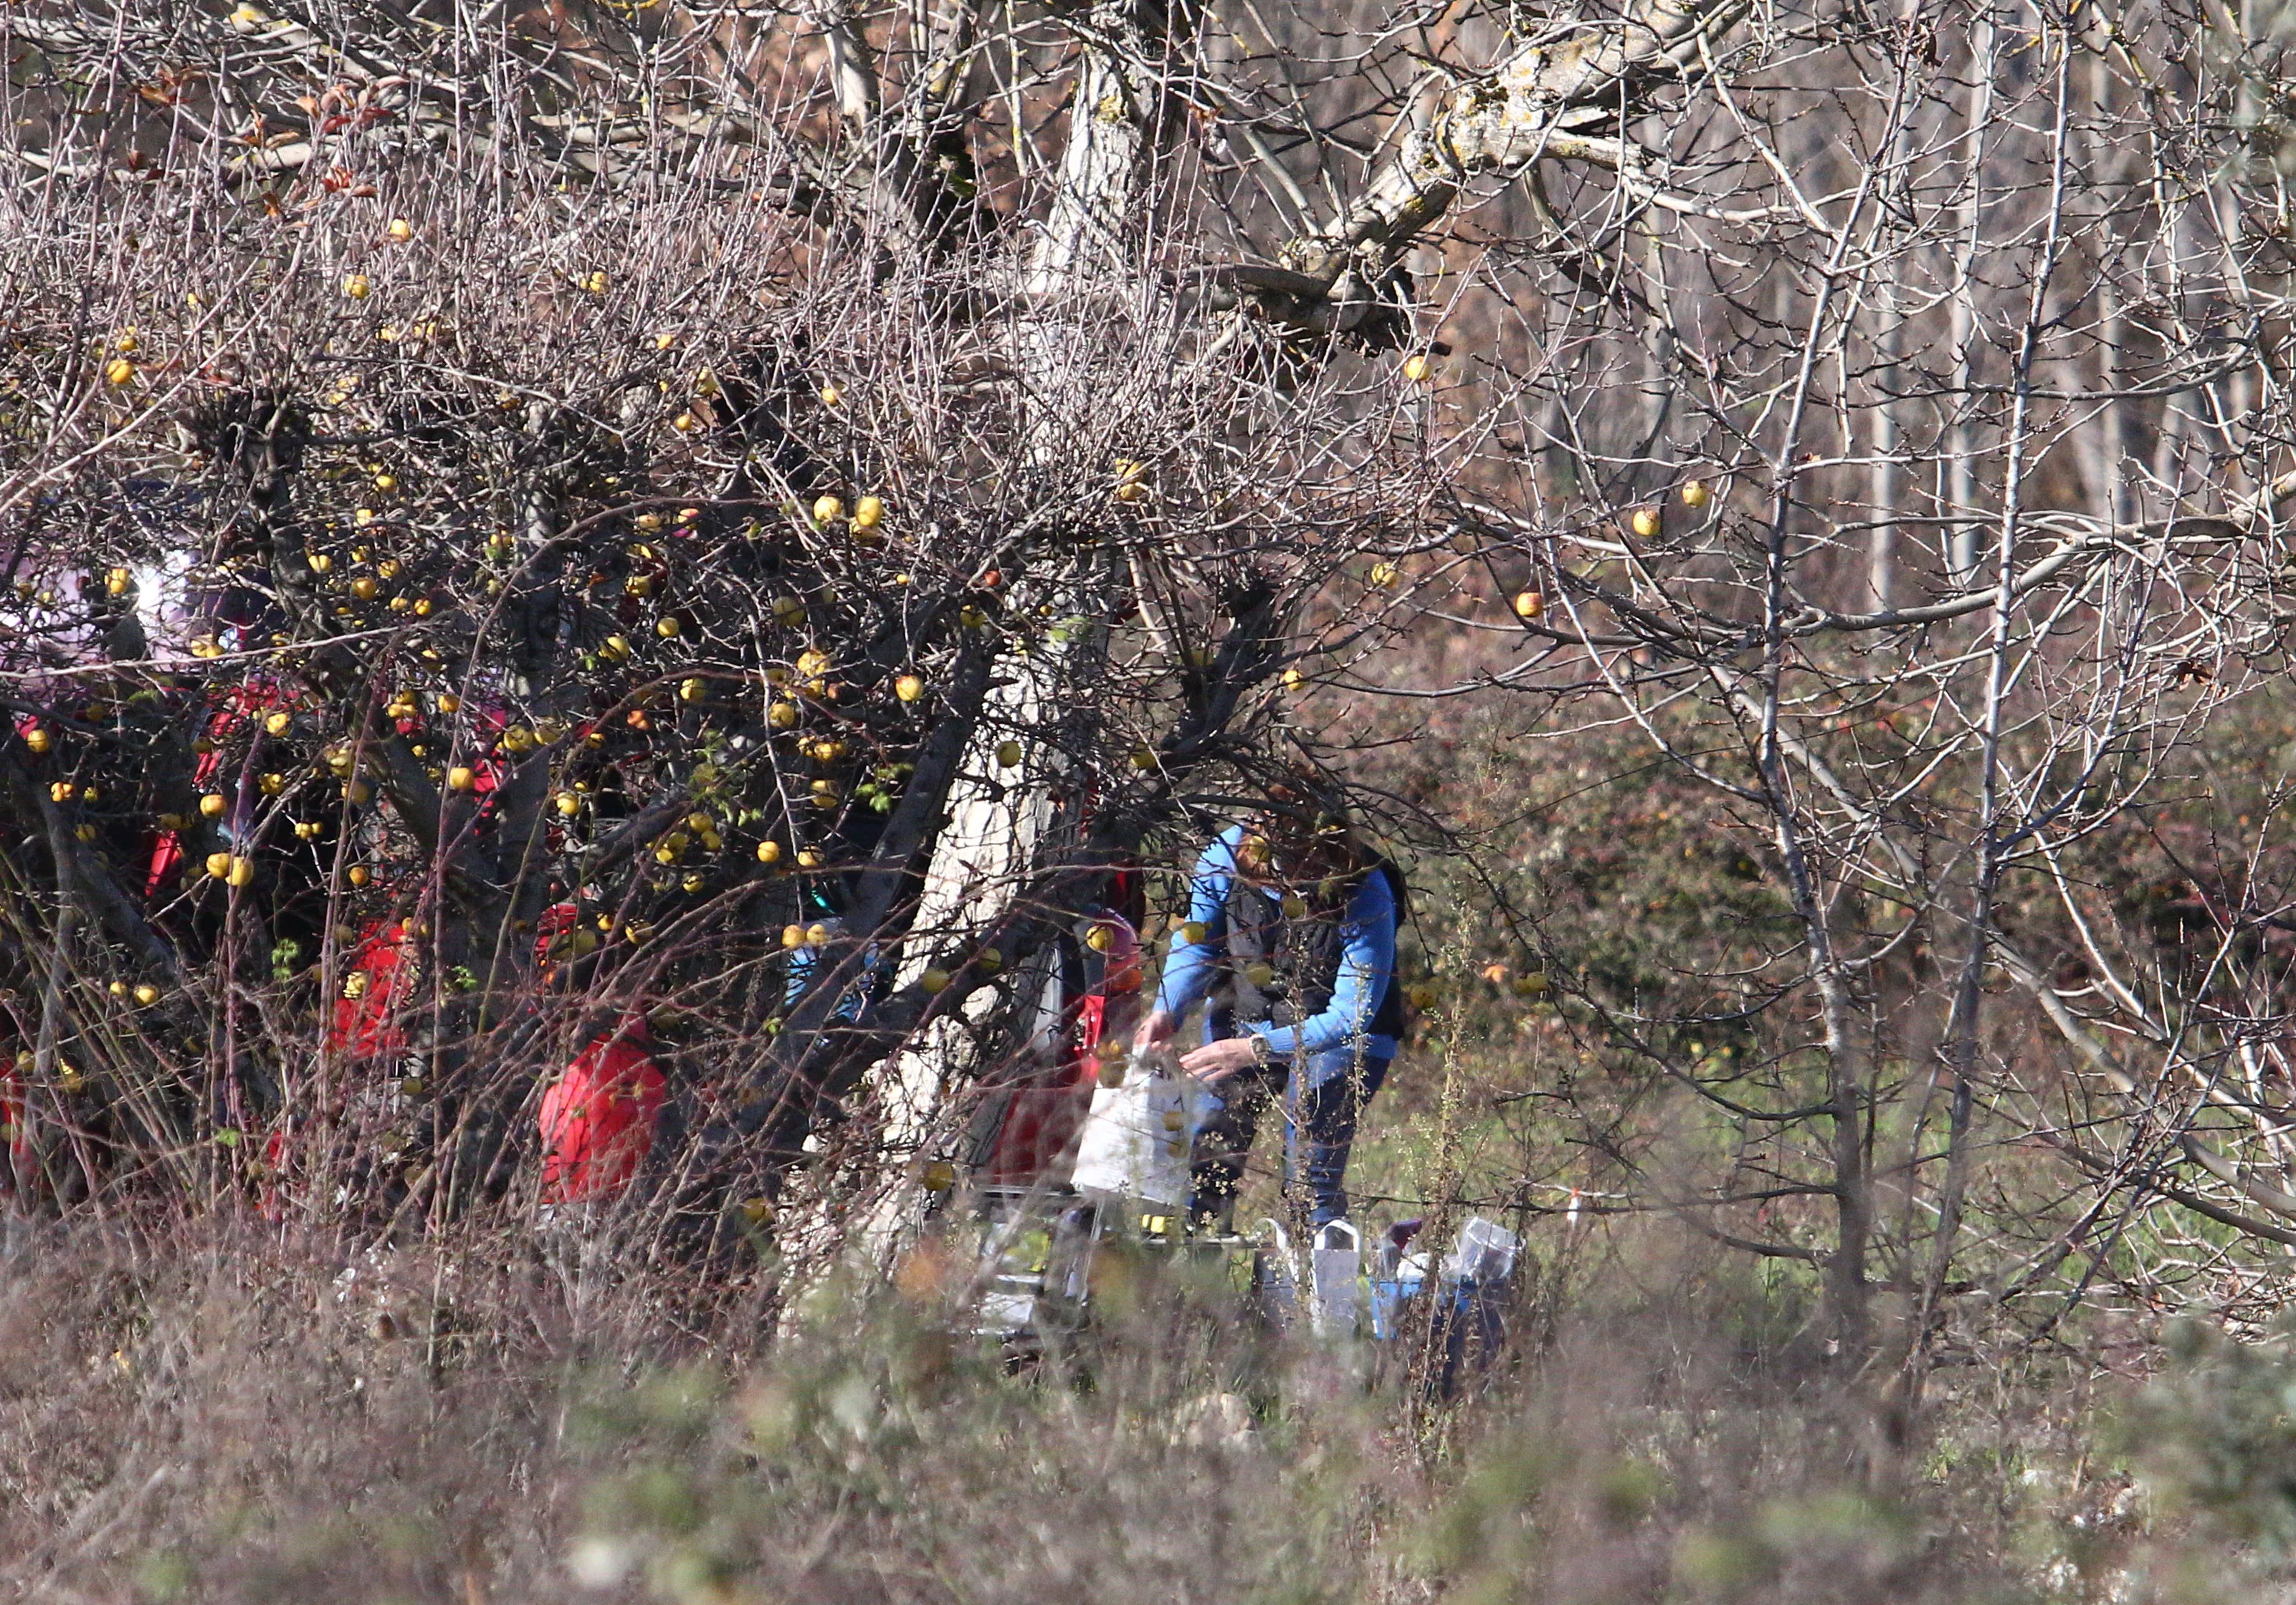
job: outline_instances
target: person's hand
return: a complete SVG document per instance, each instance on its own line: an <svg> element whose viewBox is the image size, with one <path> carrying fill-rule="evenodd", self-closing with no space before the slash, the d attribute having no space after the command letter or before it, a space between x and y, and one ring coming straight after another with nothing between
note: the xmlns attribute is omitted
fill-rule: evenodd
<svg viewBox="0 0 2296 1605"><path fill-rule="evenodd" d="M1144 1053L1169 1041L1175 1034L1178 1022L1175 1016L1160 1008L1152 1011L1136 1028L1133 1038L1133 1048L1136 1054Z"/></svg>
<svg viewBox="0 0 2296 1605"><path fill-rule="evenodd" d="M1207 1083L1217 1083L1252 1066L1256 1060L1251 1037L1226 1038L1198 1048L1182 1057L1180 1066L1183 1070Z"/></svg>

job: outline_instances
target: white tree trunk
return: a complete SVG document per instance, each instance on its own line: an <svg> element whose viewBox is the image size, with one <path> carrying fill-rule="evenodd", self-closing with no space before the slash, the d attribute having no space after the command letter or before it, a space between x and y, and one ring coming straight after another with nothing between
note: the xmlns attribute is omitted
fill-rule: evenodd
<svg viewBox="0 0 2296 1605"><path fill-rule="evenodd" d="M1143 242L1144 188L1162 86L1128 77L1118 57L1095 45L1081 53L1067 143L1046 217L1021 276L1029 311L1015 326L1024 388L1041 405L1042 451L1060 450L1063 426L1086 405L1097 345L1079 302L1085 292L1120 285L1136 274L1132 258ZM1099 649L1073 638L1002 655L985 715L951 796L949 823L936 840L898 983L913 983L941 946L972 950L1009 912L1016 887L1042 861L1055 819L1052 796L1058 758L1030 734L1044 724L1072 654ZM880 1114L883 1159L900 1161L945 1141L950 1091L983 1069L975 1027L1003 1003L1003 987L973 993L960 1020L935 1020L917 1040L869 1073L865 1092ZM906 1248L920 1215L921 1196L906 1167L885 1165L889 1183L859 1241L866 1258L883 1268ZM1099 564L1083 558L1056 610L1097 614ZM1126 27L1130 7L1095 6L1094 25L1112 32ZM1025 756L1017 770L998 766L994 752L1004 740L1020 740Z"/></svg>

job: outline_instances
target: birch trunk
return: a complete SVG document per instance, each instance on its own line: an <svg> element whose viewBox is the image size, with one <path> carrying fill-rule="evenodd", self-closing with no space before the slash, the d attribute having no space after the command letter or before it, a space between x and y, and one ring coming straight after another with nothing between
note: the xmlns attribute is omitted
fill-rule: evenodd
<svg viewBox="0 0 2296 1605"><path fill-rule="evenodd" d="M1146 185L1167 118L1167 89L1138 67L1186 44L1193 30L1193 12L1177 8L1144 26L1135 7L1104 4L1094 7L1086 38L1122 40L1120 51L1091 42L1080 49L1065 147L1045 222L1020 276L1027 309L1015 326L1021 383L1037 411L1038 452L1056 452L1063 422L1088 405L1088 388L1102 377L1090 317L1094 300L1136 292L1151 205ZM988 702L950 797L947 823L935 841L912 929L916 933L897 979L906 987L923 972L936 946L977 946L1010 914L1016 888L1054 845L1058 758L1034 734L1058 708L1060 685L1071 676L1078 654L1099 651L1096 632L997 659ZM997 1053L988 1027L1004 1002L1001 987L973 993L960 1020L934 1020L916 1041L869 1072L865 1090L882 1120L880 1168L887 1183L861 1240L866 1258L883 1267L912 1237L923 1201L903 1161L924 1154L942 1134L952 1090L976 1077ZM1120 573L1090 553L1079 553L1057 584L1057 610L1102 617ZM1004 740L1019 740L1025 756L1018 771L1000 767L995 751Z"/></svg>

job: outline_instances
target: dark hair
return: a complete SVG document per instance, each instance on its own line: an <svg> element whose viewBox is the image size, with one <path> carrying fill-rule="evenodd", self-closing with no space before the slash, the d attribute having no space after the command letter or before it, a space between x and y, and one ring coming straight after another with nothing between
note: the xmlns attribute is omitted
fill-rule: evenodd
<svg viewBox="0 0 2296 1605"><path fill-rule="evenodd" d="M1349 875L1362 867L1364 860L1343 788L1324 774L1294 766L1283 772L1267 789L1267 800L1246 828L1264 837L1281 860L1308 868L1321 857L1324 874Z"/></svg>

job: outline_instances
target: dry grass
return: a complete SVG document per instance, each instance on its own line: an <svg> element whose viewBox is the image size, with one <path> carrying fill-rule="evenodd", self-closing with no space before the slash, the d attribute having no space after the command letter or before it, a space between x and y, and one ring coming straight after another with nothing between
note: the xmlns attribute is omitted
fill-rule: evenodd
<svg viewBox="0 0 2296 1605"><path fill-rule="evenodd" d="M1652 1238L1643 1292L1583 1300L1546 1344L1456 1404L1436 1405L1398 1380L1250 1329L1220 1283L1149 1271L1127 1282L1088 1345L1019 1376L958 1331L959 1278L905 1275L900 1292L824 1288L767 1345L755 1304L641 1276L571 1278L540 1252L472 1242L451 1253L352 1257L201 1223L158 1234L29 1229L11 1250L0 1313L0 1585L28 1598L102 1601L1949 1601L2163 1597L2177 1567L2061 1365L2036 1365L1938 1396L1918 1432L1778 1332L1792 1328L1756 1285Z"/></svg>

